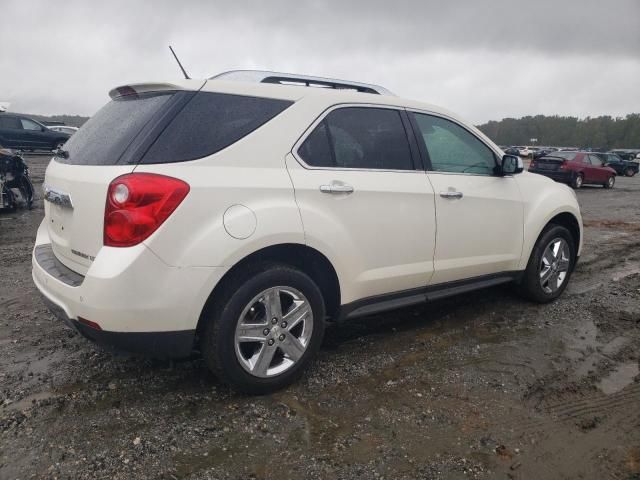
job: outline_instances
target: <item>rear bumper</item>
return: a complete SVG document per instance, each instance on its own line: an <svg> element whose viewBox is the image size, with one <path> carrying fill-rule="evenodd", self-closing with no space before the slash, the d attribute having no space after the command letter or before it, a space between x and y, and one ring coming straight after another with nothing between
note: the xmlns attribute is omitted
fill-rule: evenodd
<svg viewBox="0 0 640 480"><path fill-rule="evenodd" d="M529 169L529 172L534 173L545 176L554 180L558 182L570 184L574 179L574 172L570 171L551 171L535 169Z"/></svg>
<svg viewBox="0 0 640 480"><path fill-rule="evenodd" d="M195 339L195 330L159 332L117 332L100 330L68 317L62 308L43 295L43 301L55 317L71 328L77 331L86 338L108 349L138 354L156 358L186 358L193 352Z"/></svg>
<svg viewBox="0 0 640 480"><path fill-rule="evenodd" d="M226 270L218 267L173 267L166 264L144 245L128 248L102 248L84 276L68 271L53 255L53 250L47 248L48 238L46 227L39 230L32 260L32 273L34 282L53 314L86 337L98 343L131 352L161 357L184 357L189 355L194 344L195 332L202 310L211 292ZM99 324L98 329L81 322L81 318Z"/></svg>

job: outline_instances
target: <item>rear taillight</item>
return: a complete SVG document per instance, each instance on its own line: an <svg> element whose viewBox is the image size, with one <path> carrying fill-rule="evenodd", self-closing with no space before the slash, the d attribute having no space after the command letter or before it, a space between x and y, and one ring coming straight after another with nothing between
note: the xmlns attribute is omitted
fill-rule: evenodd
<svg viewBox="0 0 640 480"><path fill-rule="evenodd" d="M183 200L190 190L189 185L181 180L161 175L146 173L133 173L119 177L112 181L108 188L104 222L104 245L115 247L129 247L140 243L148 237L167 219Z"/></svg>
<svg viewBox="0 0 640 480"><path fill-rule="evenodd" d="M535 160L534 162L533 159L530 163L529 168L535 168L536 166Z"/></svg>

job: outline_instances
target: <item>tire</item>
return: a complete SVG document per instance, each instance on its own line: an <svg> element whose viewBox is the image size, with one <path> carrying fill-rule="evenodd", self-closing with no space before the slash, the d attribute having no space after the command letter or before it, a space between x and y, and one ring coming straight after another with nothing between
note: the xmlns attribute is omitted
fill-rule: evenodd
<svg viewBox="0 0 640 480"><path fill-rule="evenodd" d="M627 168L625 172L625 176L629 177L633 177L635 174L636 173L634 169L629 167L630 168Z"/></svg>
<svg viewBox="0 0 640 480"><path fill-rule="evenodd" d="M32 184L28 177L24 176L21 179L21 183L20 190L23 194L27 203L27 207L30 211L33 207L33 202L34 192Z"/></svg>
<svg viewBox="0 0 640 480"><path fill-rule="evenodd" d="M324 335L325 323L325 307L321 291L311 278L301 271L287 265L272 263L261 263L248 268L225 283L203 319L205 323L200 343L203 356L208 366L222 381L243 392L253 394L264 394L276 391L296 381L319 350ZM295 315L286 316L301 300L300 309L306 304L308 312L297 324ZM246 319L251 320L243 334L238 329L239 324L247 324ZM272 308L277 297L282 312L281 316L276 308ZM276 316L277 322L271 323ZM285 323L288 317L290 325ZM260 362L263 357L268 360Z"/></svg>
<svg viewBox="0 0 640 480"><path fill-rule="evenodd" d="M603 185L605 189L610 189L614 187L615 183L615 176L610 176L605 184Z"/></svg>
<svg viewBox="0 0 640 480"><path fill-rule="evenodd" d="M539 303L548 303L559 297L567 286L575 265L576 253L576 248L574 240L567 228L561 225L549 224L540 235L533 249L526 269L518 289L522 296ZM554 248L557 243L560 243L559 254L552 259L548 255L554 253ZM547 281L543 280L543 275L548 276ZM557 282L553 285L553 277ZM547 264L550 265L547 271ZM564 276L560 278L563 272Z"/></svg>
<svg viewBox="0 0 640 480"><path fill-rule="evenodd" d="M584 178L582 173L577 174L573 180L572 179L571 186L575 189L579 189L581 188L583 184Z"/></svg>
<svg viewBox="0 0 640 480"><path fill-rule="evenodd" d="M52 146L51 150L54 151L55 151L62 148L65 143L65 141L57 141L53 143Z"/></svg>

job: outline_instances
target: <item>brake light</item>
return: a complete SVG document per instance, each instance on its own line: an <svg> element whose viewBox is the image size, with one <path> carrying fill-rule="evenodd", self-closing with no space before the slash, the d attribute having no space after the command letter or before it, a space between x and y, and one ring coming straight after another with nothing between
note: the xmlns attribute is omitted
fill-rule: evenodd
<svg viewBox="0 0 640 480"><path fill-rule="evenodd" d="M143 173L132 173L117 178L112 181L108 189L105 210L103 242L105 246L120 247L129 247L138 244L150 236L173 212L187 195L190 189L189 185L182 180L157 174Z"/></svg>

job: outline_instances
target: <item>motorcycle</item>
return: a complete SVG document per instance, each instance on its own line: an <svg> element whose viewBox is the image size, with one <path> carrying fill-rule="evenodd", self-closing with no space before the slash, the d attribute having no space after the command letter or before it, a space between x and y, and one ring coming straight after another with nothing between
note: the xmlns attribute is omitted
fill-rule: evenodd
<svg viewBox="0 0 640 480"><path fill-rule="evenodd" d="M25 206L29 209L33 207L34 188L29 175L29 169L20 153L9 149L3 149L0 145L0 209L14 210L20 206Z"/></svg>

